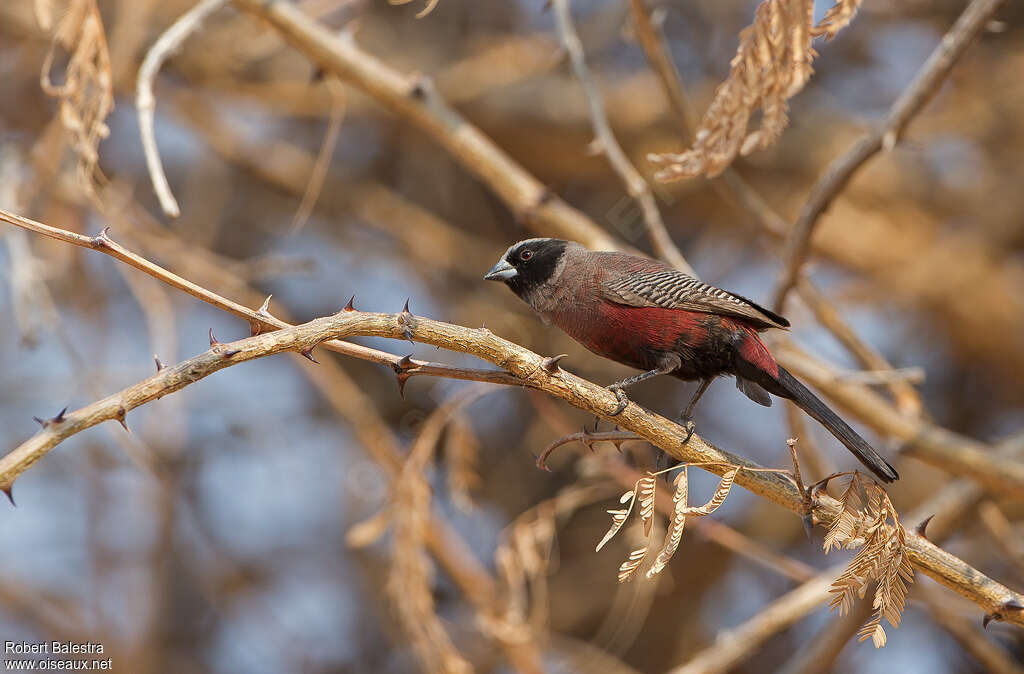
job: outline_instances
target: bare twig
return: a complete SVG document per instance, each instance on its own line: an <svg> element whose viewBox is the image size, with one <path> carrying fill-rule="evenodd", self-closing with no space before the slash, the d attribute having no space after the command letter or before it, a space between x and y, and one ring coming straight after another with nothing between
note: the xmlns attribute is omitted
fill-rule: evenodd
<svg viewBox="0 0 1024 674"><path fill-rule="evenodd" d="M1024 577L1024 547L1012 524L1003 513L999 506L990 500L981 503L978 508L978 513L980 521L990 538L994 541L1008 561L1014 565L1020 577Z"/></svg>
<svg viewBox="0 0 1024 674"><path fill-rule="evenodd" d="M340 133L341 126L345 113L345 105L344 90L340 82L335 77L330 77L325 80L331 96L331 106L328 125L322 144L309 176L309 180L289 230L292 234L299 231L306 223L314 208L321 192Z"/></svg>
<svg viewBox="0 0 1024 674"><path fill-rule="evenodd" d="M864 367L869 370L882 371L891 370L891 366L883 356L860 339L842 317L833 304L804 276L799 279L797 288L801 298L813 312L819 323L827 328L860 363ZM886 383L900 411L910 415L919 415L923 408L919 394L907 380L895 379Z"/></svg>
<svg viewBox="0 0 1024 674"><path fill-rule="evenodd" d="M555 234L600 250L622 249L621 245L585 215L555 195L511 158L490 139L443 100L428 77L421 75L403 75L358 47L350 31L337 35L303 12L298 6L284 2L265 2L261 0L234 0L234 4L264 19L276 28L286 40L337 77L358 87L388 109L427 133L466 168L479 177L529 226L547 235Z"/></svg>
<svg viewBox="0 0 1024 674"><path fill-rule="evenodd" d="M154 130L155 97L153 91L154 80L162 64L192 34L200 29L206 18L226 4L227 0L202 0L180 17L168 30L163 33L146 55L139 69L136 96L140 133L148 169L157 195L164 213L170 217L178 217L181 211L170 189L160 158Z"/></svg>
<svg viewBox="0 0 1024 674"><path fill-rule="evenodd" d="M662 34L655 25L644 5L644 0L630 0L631 13L637 36L650 66L658 77L671 107L677 117L677 123L685 138L690 139L694 126L694 119L686 102L687 98L682 85L682 79L672 59Z"/></svg>
<svg viewBox="0 0 1024 674"><path fill-rule="evenodd" d="M932 619L952 636L969 653L984 667L984 671L994 674L1024 674L1024 667L1013 655L985 636L980 625L969 620L947 607L932 587L925 586L921 590L920 594L928 608Z"/></svg>
<svg viewBox="0 0 1024 674"><path fill-rule="evenodd" d="M800 214L790 233L785 247L783 271L773 296L772 304L776 310L781 310L788 293L796 284L809 250L811 237L820 217L861 166L882 149L891 150L909 123L933 97L954 66L978 34L982 32L1004 0L973 0L938 45L912 81L893 104L884 123L861 138L845 153L832 162L812 188Z"/></svg>
<svg viewBox="0 0 1024 674"><path fill-rule="evenodd" d="M833 663L843 649L856 635L874 610L871 602L864 600L856 603L848 614L835 617L801 648L796 649L792 657L778 670L776 674L825 674L835 670Z"/></svg>
<svg viewBox="0 0 1024 674"><path fill-rule="evenodd" d="M553 7L560 38L569 56L574 71L583 89L587 99L597 148L607 156L609 162L624 184L629 195L639 203L648 235L656 254L673 266L691 275L696 274L675 245L668 233L653 194L647 182L632 164L615 137L607 118L601 94L589 71L580 39L573 23L568 0L553 0Z"/></svg>
<svg viewBox="0 0 1024 674"><path fill-rule="evenodd" d="M755 616L744 623L718 634L713 645L697 654L684 665L671 670L668 674L716 674L730 671L774 635L790 626L812 611L826 603L829 597L828 590L834 579L844 570L841 565L827 569L805 583L762 608Z"/></svg>

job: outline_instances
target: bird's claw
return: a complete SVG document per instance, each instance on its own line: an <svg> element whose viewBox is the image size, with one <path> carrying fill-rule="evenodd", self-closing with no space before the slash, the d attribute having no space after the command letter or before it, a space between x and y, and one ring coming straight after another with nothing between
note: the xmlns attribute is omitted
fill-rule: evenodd
<svg viewBox="0 0 1024 674"><path fill-rule="evenodd" d="M684 444L688 443L695 431L696 426L692 419L684 419L681 425L686 429L687 433L685 438L682 443Z"/></svg>
<svg viewBox="0 0 1024 674"><path fill-rule="evenodd" d="M629 400L625 393L621 388L609 387L609 390L613 392L616 395L618 402L616 409L608 415L614 417L622 413L629 404Z"/></svg>

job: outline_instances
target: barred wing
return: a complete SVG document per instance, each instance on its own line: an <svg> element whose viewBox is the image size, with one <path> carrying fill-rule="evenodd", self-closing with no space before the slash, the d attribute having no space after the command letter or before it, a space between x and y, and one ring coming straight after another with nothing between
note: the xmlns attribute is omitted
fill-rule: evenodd
<svg viewBox="0 0 1024 674"><path fill-rule="evenodd" d="M788 320L746 298L710 285L676 270L658 265L659 268L647 270L632 270L622 273L605 272L601 285L604 296L613 302L638 307L657 307L723 315L745 319L759 328L777 327L784 328L789 326Z"/></svg>

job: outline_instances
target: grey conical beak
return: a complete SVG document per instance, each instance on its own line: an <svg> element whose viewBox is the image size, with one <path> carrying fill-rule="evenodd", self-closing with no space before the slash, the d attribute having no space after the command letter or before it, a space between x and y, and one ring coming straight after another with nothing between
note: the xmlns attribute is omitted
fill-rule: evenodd
<svg viewBox="0 0 1024 674"><path fill-rule="evenodd" d="M502 258L483 277L484 280L499 281L504 281L514 277L518 274L517 270L506 260Z"/></svg>

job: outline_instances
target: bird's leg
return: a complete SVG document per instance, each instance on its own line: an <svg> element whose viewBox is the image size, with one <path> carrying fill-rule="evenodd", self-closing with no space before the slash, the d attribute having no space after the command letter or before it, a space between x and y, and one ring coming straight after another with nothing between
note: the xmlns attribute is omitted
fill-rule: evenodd
<svg viewBox="0 0 1024 674"><path fill-rule="evenodd" d="M657 376L671 373L681 366L681 361L678 355L671 353L667 353L661 359L657 368L622 380L607 387L609 391L614 392L618 399L618 406L609 416L617 416L625 409L629 401L625 394L623 389Z"/></svg>
<svg viewBox="0 0 1024 674"><path fill-rule="evenodd" d="M713 380L712 378L703 378L701 382L688 404L680 416L682 422L687 431L687 435L684 441L684 444L689 441L695 431L695 424L692 419L694 409L697 403L710 385Z"/></svg>

